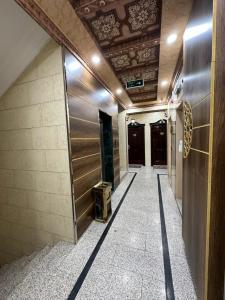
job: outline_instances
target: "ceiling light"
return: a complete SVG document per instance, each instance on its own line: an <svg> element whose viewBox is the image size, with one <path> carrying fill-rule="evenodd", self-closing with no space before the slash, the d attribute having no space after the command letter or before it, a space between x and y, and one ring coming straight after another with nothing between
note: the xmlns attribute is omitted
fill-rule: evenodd
<svg viewBox="0 0 225 300"><path fill-rule="evenodd" d="M177 39L177 34L174 33L174 34L169 35L167 39L167 44L173 44Z"/></svg>
<svg viewBox="0 0 225 300"><path fill-rule="evenodd" d="M76 60L68 64L68 68L70 72L75 71L81 68L81 65L78 60Z"/></svg>
<svg viewBox="0 0 225 300"><path fill-rule="evenodd" d="M129 103L128 107L132 107L134 105L130 104Z"/></svg>
<svg viewBox="0 0 225 300"><path fill-rule="evenodd" d="M97 65L98 64L100 63L100 57L96 55L92 56L92 62Z"/></svg>
<svg viewBox="0 0 225 300"><path fill-rule="evenodd" d="M212 30L212 20L209 20L209 22L204 23L191 27L187 28L185 31L184 36L184 40L186 41L195 38Z"/></svg>
<svg viewBox="0 0 225 300"><path fill-rule="evenodd" d="M163 80L161 83L161 86L164 87L168 85L168 81L167 80Z"/></svg>
<svg viewBox="0 0 225 300"><path fill-rule="evenodd" d="M122 89L118 88L116 91L117 96L118 95L121 95L122 93Z"/></svg>

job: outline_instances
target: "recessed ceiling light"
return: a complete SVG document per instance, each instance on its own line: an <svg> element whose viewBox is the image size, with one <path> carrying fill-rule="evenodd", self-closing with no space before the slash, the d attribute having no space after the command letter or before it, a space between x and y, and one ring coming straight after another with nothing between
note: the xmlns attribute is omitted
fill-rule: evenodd
<svg viewBox="0 0 225 300"><path fill-rule="evenodd" d="M173 44L177 39L177 34L174 33L174 34L169 35L167 39L167 44Z"/></svg>
<svg viewBox="0 0 225 300"><path fill-rule="evenodd" d="M167 80L163 80L161 83L161 86L164 87L168 85L168 81Z"/></svg>
<svg viewBox="0 0 225 300"><path fill-rule="evenodd" d="M118 88L116 91L117 96L118 95L121 95L122 93L122 89Z"/></svg>
<svg viewBox="0 0 225 300"><path fill-rule="evenodd" d="M92 55L92 62L97 65L98 64L100 63L100 57L98 55L94 55L93 57Z"/></svg>
<svg viewBox="0 0 225 300"><path fill-rule="evenodd" d="M68 64L68 68L70 72L75 71L81 68L81 64L76 60Z"/></svg>

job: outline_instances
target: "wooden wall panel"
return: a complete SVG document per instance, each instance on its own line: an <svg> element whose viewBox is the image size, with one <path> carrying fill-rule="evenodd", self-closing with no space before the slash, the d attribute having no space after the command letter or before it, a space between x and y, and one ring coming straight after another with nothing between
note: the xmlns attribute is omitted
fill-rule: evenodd
<svg viewBox="0 0 225 300"><path fill-rule="evenodd" d="M208 179L207 177L208 173L208 156L196 151L191 151L188 159L184 160L184 177L185 201L183 201L184 225L184 236L187 256L194 282L196 287L197 287L198 299L204 299L204 277L205 275L206 235L207 195ZM186 199L188 190L188 199Z"/></svg>
<svg viewBox="0 0 225 300"><path fill-rule="evenodd" d="M80 98L75 96L68 95L68 105L70 109L70 115L77 118L91 121L95 123L98 123L98 119L99 119L98 115L98 111L97 107L94 106Z"/></svg>
<svg viewBox="0 0 225 300"><path fill-rule="evenodd" d="M79 219L87 210L93 203L92 190L88 190L84 195L76 200L75 201L76 213L78 217L78 222L79 220Z"/></svg>
<svg viewBox="0 0 225 300"><path fill-rule="evenodd" d="M199 126L203 124L209 124L210 122L210 95L208 95L205 99L192 108L193 120L193 126L195 127Z"/></svg>
<svg viewBox="0 0 225 300"><path fill-rule="evenodd" d="M75 159L83 157L88 156L94 153L98 153L98 152L100 148L100 139L98 138L85 139L81 138L82 139L77 138L79 139L71 139L72 158L73 159Z"/></svg>
<svg viewBox="0 0 225 300"><path fill-rule="evenodd" d="M93 205L89 207L85 213L86 214L81 215L77 220L77 234L78 238L82 236L82 235L88 227L93 220L94 218L94 202Z"/></svg>
<svg viewBox="0 0 225 300"><path fill-rule="evenodd" d="M207 127L200 127L193 129L192 143L192 147L201 151L207 152L208 154L209 150L209 126L205 126Z"/></svg>
<svg viewBox="0 0 225 300"><path fill-rule="evenodd" d="M194 129L193 134L192 149L187 159L184 160L183 205L183 234L186 252L197 293L198 299L202 300L206 298L205 284L207 275L207 223L208 201L208 174L209 156L207 153L209 150L209 134L210 126L204 128L204 125L209 124L211 89L211 72L212 50L212 13L213 9L211 0L198 0L194 1L191 16L187 28L188 35L184 37L184 99L190 102L193 110L193 125L200 128ZM194 36L198 32L194 26L202 25L207 29Z"/></svg>
<svg viewBox="0 0 225 300"><path fill-rule="evenodd" d="M91 171L101 167L101 156L99 152L98 154L94 154L90 156L85 157L80 159L73 160L72 162L73 172L73 176L74 180L91 172ZM100 149L99 150L100 152Z"/></svg>
<svg viewBox="0 0 225 300"><path fill-rule="evenodd" d="M208 300L220 299L224 299L224 294L225 251L225 240L224 236L225 230L225 186L224 182L225 174L225 95L224 91L225 77L225 56L224 52L225 46L225 1L219 0L214 0L214 25L216 28L215 35L213 39L213 82L213 86L212 90L213 94L213 108L211 116L211 150L210 160L211 178L210 194L211 192L210 211L209 236L209 252L208 275L208 294Z"/></svg>
<svg viewBox="0 0 225 300"><path fill-rule="evenodd" d="M100 167L90 173L86 174L87 175L74 181L74 191L75 199L76 199L82 196L85 192L89 190L101 180L101 169Z"/></svg>
<svg viewBox="0 0 225 300"><path fill-rule="evenodd" d="M117 117L118 113L118 106L110 94L103 87L78 61L69 51L65 50L65 67L69 120L71 149L73 177L74 181L73 183L77 230L77 236L80 237L93 219L94 213L94 203L91 188L100 181L102 172L101 167L100 125L99 120L99 110L100 110L112 116L113 135L114 171L114 187L117 187L120 181L119 154L118 149L119 143Z"/></svg>
<svg viewBox="0 0 225 300"><path fill-rule="evenodd" d="M100 134L100 128L99 124L84 120L77 119L70 116L70 126L71 126L70 130L70 134L71 138L99 138Z"/></svg>

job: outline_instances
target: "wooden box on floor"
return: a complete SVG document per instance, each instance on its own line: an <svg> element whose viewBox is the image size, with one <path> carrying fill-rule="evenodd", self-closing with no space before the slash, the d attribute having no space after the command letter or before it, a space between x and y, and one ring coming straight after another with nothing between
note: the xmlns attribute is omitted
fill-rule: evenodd
<svg viewBox="0 0 225 300"><path fill-rule="evenodd" d="M100 222L107 222L112 212L111 205L111 193L112 187L111 183L107 182L101 182L94 186L93 191L94 198L95 202L95 219Z"/></svg>

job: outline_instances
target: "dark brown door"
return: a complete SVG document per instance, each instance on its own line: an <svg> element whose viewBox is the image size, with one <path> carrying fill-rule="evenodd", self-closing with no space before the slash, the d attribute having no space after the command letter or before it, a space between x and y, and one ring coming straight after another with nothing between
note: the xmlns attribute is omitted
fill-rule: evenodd
<svg viewBox="0 0 225 300"><path fill-rule="evenodd" d="M129 125L128 126L128 142L129 160L129 164L136 164L145 165L145 146L144 129L144 125L140 124L136 124L132 125L133 124Z"/></svg>
<svg viewBox="0 0 225 300"><path fill-rule="evenodd" d="M167 163L167 125L166 120L160 120L160 121L150 124L151 126L151 164L154 165L166 165Z"/></svg>

